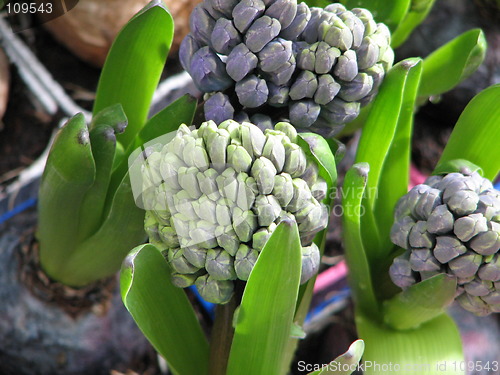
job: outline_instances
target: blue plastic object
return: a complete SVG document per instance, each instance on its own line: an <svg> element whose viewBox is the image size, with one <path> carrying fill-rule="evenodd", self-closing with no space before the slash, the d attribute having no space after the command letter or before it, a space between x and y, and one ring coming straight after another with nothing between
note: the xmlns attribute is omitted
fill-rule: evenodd
<svg viewBox="0 0 500 375"><path fill-rule="evenodd" d="M14 208L0 216L0 224L2 224L16 215L26 210L27 209L35 206L37 202L37 198L31 198L24 201L22 202L14 207Z"/></svg>

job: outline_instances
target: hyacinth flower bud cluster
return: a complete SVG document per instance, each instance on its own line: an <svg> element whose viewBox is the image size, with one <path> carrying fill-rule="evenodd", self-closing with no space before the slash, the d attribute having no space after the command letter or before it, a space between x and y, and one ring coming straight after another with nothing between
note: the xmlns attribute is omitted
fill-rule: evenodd
<svg viewBox="0 0 500 375"><path fill-rule="evenodd" d="M274 130L263 131L253 124L227 120L218 126L212 121L205 122L197 129L191 130L185 125L181 126L172 141L150 152L143 166L143 197L147 211L145 226L151 242L163 252L173 271L173 283L180 287L187 287L194 284L205 300L216 303L226 303L232 296L235 280L247 280L260 252L281 220L293 220L297 222L302 248L302 269L301 282L305 282L317 272L320 259L319 249L312 241L316 233L326 227L328 218L327 207L321 202L326 195L327 184L319 175L318 167L314 161L310 160L298 145L296 129L287 123L278 123Z"/></svg>
<svg viewBox="0 0 500 375"><path fill-rule="evenodd" d="M457 278L458 285L456 300L466 309L479 315L486 315L493 312L500 312L500 192L493 187L490 181L482 177L476 172L466 170L461 173L450 173L444 176L431 176L422 184L416 186L397 203L395 214L395 221L391 233L392 242L405 249L405 253L395 259L390 269L390 275L394 283L402 288L406 288L420 281L439 273L446 273Z"/></svg>
<svg viewBox="0 0 500 375"><path fill-rule="evenodd" d="M262 128L269 128L284 118L298 128L304 128L329 137L341 130L344 124L356 118L361 108L372 100L387 70L392 66L394 54L390 46L390 31L384 24L376 23L368 10L357 8L350 11L340 4L331 4L324 8L312 7L294 0L205 0L192 12L190 20L191 33L183 40L179 54L182 65L190 74L198 88L207 95L204 106L205 118L218 123L227 119L235 119L239 121L251 121Z"/></svg>

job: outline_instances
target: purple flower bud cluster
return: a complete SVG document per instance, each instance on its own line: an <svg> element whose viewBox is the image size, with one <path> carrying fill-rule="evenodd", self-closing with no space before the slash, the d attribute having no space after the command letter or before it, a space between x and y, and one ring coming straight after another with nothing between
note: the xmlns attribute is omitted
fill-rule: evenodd
<svg viewBox="0 0 500 375"><path fill-rule="evenodd" d="M182 124L174 138L164 146L159 145L149 153L143 166L142 181L143 185L142 197L146 210L145 228L151 242L164 253L173 271L172 276L173 283L180 287L195 285L205 300L216 303L226 303L231 298L235 279L247 281L259 255L279 223L284 220L296 222L302 247L301 284L315 275L320 266L320 252L313 240L316 234L328 225L328 209L322 201L327 193L327 182L322 178L316 161L308 157L299 145L296 129L287 123L281 122L272 130L263 131L253 124L227 120L218 125L211 121L204 122L198 129L192 130Z"/></svg>
<svg viewBox="0 0 500 375"><path fill-rule="evenodd" d="M416 186L397 203L395 214L395 222L391 231L391 242L407 250L404 254L394 259L389 273L394 283L402 288L406 288L420 281L440 273L446 273L457 278L458 285L456 299L464 308L478 315L486 315L493 312L500 312L500 192L494 189L490 181L482 177L476 172L472 173L467 169L461 173L450 173L444 176L431 176L422 184Z"/></svg>
<svg viewBox="0 0 500 375"><path fill-rule="evenodd" d="M394 54L390 46L390 32L384 24L376 23L369 11L359 8L350 11L340 4L331 4L324 8L310 7L304 3L297 4L297 0L204 0L192 13L190 19L191 32L181 44L179 55L182 66L189 72L198 88L207 95L204 107L206 119L219 123L224 120L251 121L265 129L282 120L290 121L295 127L317 132L325 136L331 136L341 130L345 124L356 118L361 108L373 99L387 70L392 66Z"/></svg>

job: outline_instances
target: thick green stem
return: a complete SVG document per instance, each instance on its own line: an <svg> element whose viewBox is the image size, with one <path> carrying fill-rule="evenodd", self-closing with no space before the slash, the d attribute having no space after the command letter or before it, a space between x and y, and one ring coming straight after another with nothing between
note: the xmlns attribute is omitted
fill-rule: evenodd
<svg viewBox="0 0 500 375"><path fill-rule="evenodd" d="M229 302L223 305L217 305L215 313L215 321L212 330L212 335L210 345L209 375L225 375L234 332L233 321L233 316L236 309L239 305L241 300L241 294L237 290Z"/></svg>

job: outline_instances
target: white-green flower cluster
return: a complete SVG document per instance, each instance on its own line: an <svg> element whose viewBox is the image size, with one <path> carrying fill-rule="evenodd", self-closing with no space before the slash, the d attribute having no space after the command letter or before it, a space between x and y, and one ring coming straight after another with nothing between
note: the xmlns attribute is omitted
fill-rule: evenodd
<svg viewBox="0 0 500 375"><path fill-rule="evenodd" d="M208 93L204 107L206 119L218 122L228 119L236 119L240 121L251 121L262 127L268 127L284 118L296 127L309 129L329 137L341 130L344 124L356 118L361 107L372 100L386 72L392 66L394 54L390 46L390 31L384 24L376 23L368 10L359 8L348 10L341 4L333 3L324 8L310 7L304 3L297 4L297 0L205 0L192 12L190 20L191 33L183 40L179 54L182 65L191 75L195 83L202 92Z"/></svg>
<svg viewBox="0 0 500 375"><path fill-rule="evenodd" d="M185 124L180 127L172 141L149 154L144 165L143 176L145 205L148 209L145 224L151 242L163 251L173 270L173 282L180 287L186 287L194 284L205 299L215 303L226 303L232 295L235 280L247 280L260 252L281 220L295 220L298 225L302 248L302 282L306 281L316 273L319 266L319 250L312 240L316 233L326 227L328 215L326 206L321 203L326 194L326 182L320 177L316 163L308 158L297 142L297 133L289 123L278 123L274 130L263 131L251 123L239 123L228 119L218 126L212 121L205 122L198 129L190 130Z"/></svg>
<svg viewBox="0 0 500 375"><path fill-rule="evenodd" d="M416 186L398 202L395 213L395 221L391 233L391 239L397 245L407 250L404 254L395 259L390 269L390 274L394 283L404 288L439 273L446 273L457 278L458 287L456 300L466 309L480 315L484 315L494 312L500 312L500 192L494 189L490 181L482 177L476 172L466 170L461 173L450 173L444 176L431 176L422 184Z"/></svg>

